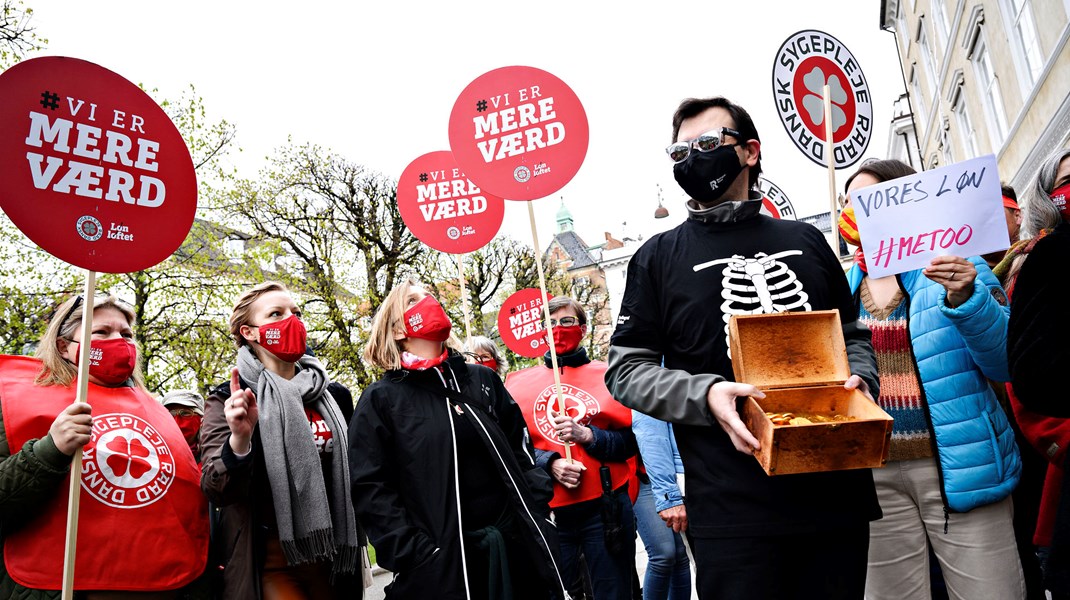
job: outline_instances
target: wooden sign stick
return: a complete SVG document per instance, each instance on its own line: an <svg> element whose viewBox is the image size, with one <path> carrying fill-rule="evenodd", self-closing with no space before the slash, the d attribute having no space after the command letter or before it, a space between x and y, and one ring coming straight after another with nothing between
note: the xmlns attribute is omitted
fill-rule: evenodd
<svg viewBox="0 0 1070 600"><path fill-rule="evenodd" d="M542 255L538 240L536 225L532 202L527 201L528 210L540 287L547 336L557 400L557 412L562 415L566 414L557 360L556 350L552 341L552 332L544 272L542 265ZM572 464L571 443L563 441L565 452L565 457L568 463Z"/></svg>
<svg viewBox="0 0 1070 600"><path fill-rule="evenodd" d="M837 229L837 194L835 176L835 165L833 135L831 94L829 85L826 84L823 89L824 99L823 97L826 140L827 160L829 179L830 209L830 242L834 255L839 257L839 249Z"/></svg>
<svg viewBox="0 0 1070 600"><path fill-rule="evenodd" d="M74 600L74 577L82 468L82 451L80 447L74 454L71 467L65 550L64 555L63 580L61 596L62 600ZM79 345L78 358L77 387L75 402L87 402L89 358L92 334L96 272L92 270L87 270L83 295L81 331L81 341Z"/></svg>
<svg viewBox="0 0 1070 600"><path fill-rule="evenodd" d="M464 318L465 332L466 339L465 344L466 348L471 349L470 312L468 301L469 300L466 286L464 266L464 254L457 255L459 274L459 278L462 300L462 310Z"/></svg>

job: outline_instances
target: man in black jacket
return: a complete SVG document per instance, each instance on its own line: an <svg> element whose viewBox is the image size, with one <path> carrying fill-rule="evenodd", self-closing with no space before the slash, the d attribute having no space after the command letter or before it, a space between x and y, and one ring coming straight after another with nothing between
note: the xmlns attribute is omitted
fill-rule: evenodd
<svg viewBox="0 0 1070 600"><path fill-rule="evenodd" d="M754 123L743 108L721 97L684 100L673 117L673 145L667 148L677 182L690 197L688 221L647 241L630 260L624 297L610 351L606 384L618 402L672 424L687 475L687 508L700 598L792 598L853 599L863 598L868 546L868 522L881 516L869 469L768 477L750 454L760 445L737 413L737 398L765 396L756 386L734 381L726 329L730 315L839 308L852 374L845 387L877 393L877 370L868 330L856 321L852 298L843 271L821 232L807 223L774 219L760 214L761 197L757 190L761 145Z"/></svg>

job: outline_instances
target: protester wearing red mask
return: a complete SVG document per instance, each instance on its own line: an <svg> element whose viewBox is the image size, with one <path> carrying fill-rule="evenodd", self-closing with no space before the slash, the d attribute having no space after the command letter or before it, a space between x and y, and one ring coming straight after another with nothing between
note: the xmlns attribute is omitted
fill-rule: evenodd
<svg viewBox="0 0 1070 600"><path fill-rule="evenodd" d="M1034 539L1047 586L1055 600L1070 599L1070 531L1067 527L1070 510L1065 473L1070 436L1070 406L1066 401L1062 376L1070 362L1070 325L1065 312L1067 266L1070 262L1070 227L1067 201L1070 197L1070 149L1062 149L1044 160L1022 199L1023 217L1022 233L1024 248L1019 254L1007 285L1011 298L1011 311L1008 330L1008 357L1011 380L1009 397L1019 425L1031 444L1048 462Z"/></svg>
<svg viewBox="0 0 1070 600"><path fill-rule="evenodd" d="M221 544L210 568L222 571L224 599L360 598L364 587L359 572L367 565L365 545L351 505L345 420L327 390L330 381L322 363L306 353L306 332L301 313L286 287L277 282L264 282L239 296L229 321L230 331L238 347L237 367L232 369L230 381L215 388L208 397L200 439L203 465L202 489L219 511L219 523L214 540Z"/></svg>
<svg viewBox="0 0 1070 600"><path fill-rule="evenodd" d="M199 471L178 426L163 407L145 389L133 338L134 310L110 296L96 299L92 317L86 402L76 402L77 363L83 338L81 296L60 304L39 344L35 358L0 355L0 529L4 556L0 573L0 598L58 597L62 585L70 470L73 455L81 448L83 460L74 589L81 597L92 598L122 591L122 598L173 597L164 593L191 584L204 570L208 547L207 505L198 487Z"/></svg>
<svg viewBox="0 0 1070 600"><path fill-rule="evenodd" d="M468 362L485 366L496 372L500 377L504 377L509 368L509 363L494 341L484 336L473 336L465 343L464 353Z"/></svg>
<svg viewBox="0 0 1070 600"><path fill-rule="evenodd" d="M549 519L550 478L535 466L522 415L499 377L486 368L466 363L456 349L449 318L437 300L413 280L405 280L388 294L374 317L364 361L386 372L381 379L365 389L356 405L349 432L354 506L376 551L378 564L395 574L386 591L386 599L479 598L547 599L563 597L555 531Z"/></svg>
<svg viewBox="0 0 1070 600"><path fill-rule="evenodd" d="M174 390L164 395L161 402L178 424L187 443L196 460L200 463L200 456L198 440L204 413L204 398L195 392L187 390Z"/></svg>
<svg viewBox="0 0 1070 600"><path fill-rule="evenodd" d="M630 600L634 576L635 532L633 501L638 491L635 464L637 445L631 426L631 411L613 400L604 383L606 362L590 360L581 342L587 333L587 318L582 306L570 297L558 296L549 301L552 331L564 403L563 414L559 408L550 353L544 357L544 364L508 374L505 385L521 407L535 445L537 463L551 474L555 481L553 507L561 541L561 549L567 580L577 596L580 592L578 582L588 577L597 599ZM580 553L585 557L588 573L580 573ZM572 460L564 459L566 443L570 444Z"/></svg>

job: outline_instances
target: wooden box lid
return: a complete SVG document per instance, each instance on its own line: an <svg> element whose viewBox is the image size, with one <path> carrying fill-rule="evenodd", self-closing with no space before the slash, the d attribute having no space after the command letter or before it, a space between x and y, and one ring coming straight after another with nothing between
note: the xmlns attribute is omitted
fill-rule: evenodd
<svg viewBox="0 0 1070 600"><path fill-rule="evenodd" d="M730 347L735 380L754 385L763 390L836 384L843 384L850 375L844 339L838 310L832 310L751 315L732 315L729 325Z"/></svg>

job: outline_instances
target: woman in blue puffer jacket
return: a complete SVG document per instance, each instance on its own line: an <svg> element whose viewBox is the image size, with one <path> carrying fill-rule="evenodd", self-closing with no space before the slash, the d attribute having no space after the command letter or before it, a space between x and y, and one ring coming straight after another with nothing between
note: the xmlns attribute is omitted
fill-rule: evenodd
<svg viewBox="0 0 1070 600"><path fill-rule="evenodd" d="M926 268L879 278L869 277L849 199L839 223L841 237L859 248L847 275L859 309L859 319L871 327L882 391L877 403L895 419L888 466L873 471L884 519L871 524L866 599L929 598L928 546L933 546L951 598L1025 598L1025 589L1012 526L1013 507L1009 496L1020 478L1021 464L1012 429L987 380L1007 381L1006 336L1009 310L1003 289L982 259L938 255ZM847 180L848 196L856 190L915 173L912 168L898 160L868 162Z"/></svg>

